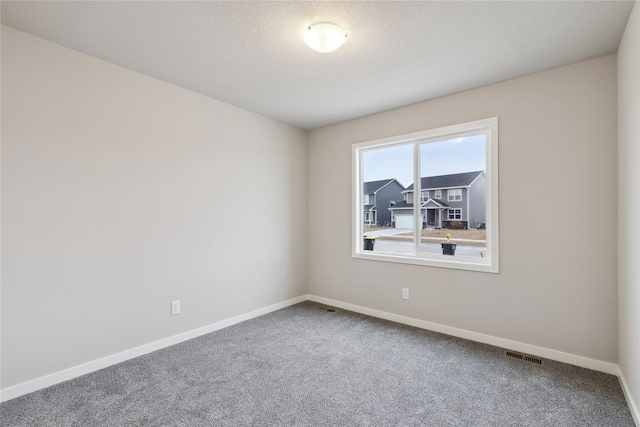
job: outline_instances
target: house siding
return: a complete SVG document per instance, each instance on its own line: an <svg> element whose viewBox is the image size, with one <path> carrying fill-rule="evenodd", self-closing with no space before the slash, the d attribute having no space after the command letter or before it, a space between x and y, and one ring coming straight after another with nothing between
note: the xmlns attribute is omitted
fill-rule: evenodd
<svg viewBox="0 0 640 427"><path fill-rule="evenodd" d="M467 228L468 220L467 221L468 215L467 203L468 197L468 192L467 188L462 188L462 199L459 201L448 201L448 193L450 189L442 190L442 200L449 205L450 208L444 211L444 217L442 223L443 228L457 228L451 223L455 223L457 224L462 223L463 228ZM461 218L454 220L449 220L449 209L455 209L461 209Z"/></svg>
<svg viewBox="0 0 640 427"><path fill-rule="evenodd" d="M367 212L374 205L376 207L370 212L375 213L375 217L370 222L364 221L365 225L376 226L391 226L391 212L389 209L389 202L393 200L397 202L403 200L403 195L404 187L395 180L388 179L386 184L382 180L379 187L376 184L379 182L366 182L364 188L374 192L365 193L372 196L370 203L366 205L363 212ZM371 188L375 185L377 188Z"/></svg>
<svg viewBox="0 0 640 427"><path fill-rule="evenodd" d="M443 211L442 228L455 228L461 225L466 228L475 226L475 222L486 222L486 207L485 194L486 186L484 173L472 184L470 189L465 187L455 187L439 189L429 188L429 195L434 199L436 191L441 191L441 200L450 207ZM448 192L455 189L462 189L462 197L460 201L448 201ZM448 209L461 209L461 218L458 220L448 220ZM422 209L420 214L424 215L422 227L427 227L433 219L433 215L428 215L428 209ZM403 194L403 198L410 204L413 200L413 190ZM414 211L407 209L405 210L396 210L396 214L408 214ZM478 204L478 206L473 205Z"/></svg>
<svg viewBox="0 0 640 427"><path fill-rule="evenodd" d="M389 201L395 201L397 202L402 200L402 192L405 189L396 181L394 181L377 192L376 197L376 205L378 225L383 226L391 226L391 212L389 209Z"/></svg>
<svg viewBox="0 0 640 427"><path fill-rule="evenodd" d="M468 227L477 227L482 225L482 227L486 226L486 175L483 173L473 182L468 191L469 199L469 212L468 221L469 219Z"/></svg>

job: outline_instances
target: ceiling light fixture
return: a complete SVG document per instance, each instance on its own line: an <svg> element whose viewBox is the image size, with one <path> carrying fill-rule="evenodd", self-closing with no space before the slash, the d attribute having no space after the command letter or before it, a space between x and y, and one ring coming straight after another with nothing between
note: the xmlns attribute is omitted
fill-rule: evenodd
<svg viewBox="0 0 640 427"><path fill-rule="evenodd" d="M336 24L329 22L318 22L309 26L305 34L305 41L307 45L316 51L322 53L326 53L334 51L340 47L345 43L347 36L346 32Z"/></svg>

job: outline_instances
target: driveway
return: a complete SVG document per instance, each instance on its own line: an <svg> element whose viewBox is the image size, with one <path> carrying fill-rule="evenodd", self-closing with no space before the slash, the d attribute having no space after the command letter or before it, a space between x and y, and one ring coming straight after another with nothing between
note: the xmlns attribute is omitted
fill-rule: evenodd
<svg viewBox="0 0 640 427"><path fill-rule="evenodd" d="M371 237L388 236L403 233L412 232L413 230L414 229L392 228L388 228L384 229L365 232L364 235Z"/></svg>
<svg viewBox="0 0 640 427"><path fill-rule="evenodd" d="M376 240L374 247L374 252L381 253L390 253L394 254L413 253L414 247L414 242L380 240ZM486 247L465 246L457 243L455 255L474 257L480 258L486 256ZM438 254L442 254L442 248L440 243L421 243L420 248L420 252L425 253Z"/></svg>
<svg viewBox="0 0 640 427"><path fill-rule="evenodd" d="M380 240L376 239L374 246L374 251L380 253L385 252L398 254L409 253L413 253L414 243L411 241L402 241ZM458 255L482 258L486 255L486 247L465 246L462 239L458 239L454 241L457 244L455 254ZM390 228L379 230L366 232L363 234L370 237L389 236L403 233L412 232L413 229ZM435 254L442 254L442 248L440 243L421 243L419 252Z"/></svg>

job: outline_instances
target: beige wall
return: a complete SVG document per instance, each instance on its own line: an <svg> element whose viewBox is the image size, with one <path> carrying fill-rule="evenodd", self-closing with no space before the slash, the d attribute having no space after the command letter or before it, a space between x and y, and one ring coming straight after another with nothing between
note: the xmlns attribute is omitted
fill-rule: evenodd
<svg viewBox="0 0 640 427"><path fill-rule="evenodd" d="M314 196L308 199L308 285L310 294L400 315L613 363L617 363L616 228L616 56L604 57L309 132L308 153L308 193ZM492 274L388 263L351 258L351 144L359 142L485 118L499 116L499 165L501 273ZM402 287L410 288L411 300L401 300Z"/></svg>
<svg viewBox="0 0 640 427"><path fill-rule="evenodd" d="M306 293L305 132L7 28L2 26L2 389L7 387L301 295ZM182 315L170 317L170 301L182 301ZM231 215L227 213L238 206L252 206Z"/></svg>
<svg viewBox="0 0 640 427"><path fill-rule="evenodd" d="M618 52L618 223L618 266L619 344L619 365L635 408L636 417L640 416L640 248L640 7L636 4L630 18ZM640 425L640 419L636 418L636 422Z"/></svg>

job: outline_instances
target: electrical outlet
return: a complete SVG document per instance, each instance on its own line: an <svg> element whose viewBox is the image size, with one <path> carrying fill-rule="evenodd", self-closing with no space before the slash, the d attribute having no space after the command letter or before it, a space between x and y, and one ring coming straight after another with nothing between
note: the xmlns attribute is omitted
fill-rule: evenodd
<svg viewBox="0 0 640 427"><path fill-rule="evenodd" d="M171 302L171 315L175 315L180 314L180 301L179 300Z"/></svg>
<svg viewBox="0 0 640 427"><path fill-rule="evenodd" d="M403 288L402 291L402 298L406 300L410 299L409 298L409 289L407 288Z"/></svg>

